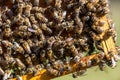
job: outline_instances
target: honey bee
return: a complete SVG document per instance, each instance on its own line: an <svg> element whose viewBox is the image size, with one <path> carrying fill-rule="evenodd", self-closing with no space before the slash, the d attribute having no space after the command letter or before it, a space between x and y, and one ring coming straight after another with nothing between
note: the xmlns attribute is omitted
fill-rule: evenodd
<svg viewBox="0 0 120 80"><path fill-rule="evenodd" d="M80 20L80 22L77 22L77 24L74 30L76 32L74 33L81 34L83 29L83 24ZM77 19L77 18L76 17L76 19ZM79 24L78 25L78 23L79 23Z"/></svg>
<svg viewBox="0 0 120 80"><path fill-rule="evenodd" d="M29 27L31 27L31 24L29 18L25 17L24 20L24 24Z"/></svg>
<svg viewBox="0 0 120 80"><path fill-rule="evenodd" d="M12 48L9 48L9 46L6 50L7 55L8 54L11 54L12 52Z"/></svg>
<svg viewBox="0 0 120 80"><path fill-rule="evenodd" d="M93 31L90 31L89 33L92 38L92 39L97 41L101 40L101 37L96 35Z"/></svg>
<svg viewBox="0 0 120 80"><path fill-rule="evenodd" d="M39 6L39 0L34 0L33 6L34 5L35 6Z"/></svg>
<svg viewBox="0 0 120 80"><path fill-rule="evenodd" d="M7 14L10 18L11 20L13 18L14 14L12 10L10 9L8 9L6 13L7 13Z"/></svg>
<svg viewBox="0 0 120 80"><path fill-rule="evenodd" d="M109 1L107 0L99 0L99 4L100 4L105 7L108 7Z"/></svg>
<svg viewBox="0 0 120 80"><path fill-rule="evenodd" d="M100 70L103 71L104 71L106 66L106 62L103 60L101 60L98 64Z"/></svg>
<svg viewBox="0 0 120 80"><path fill-rule="evenodd" d="M17 75L17 80L23 80L21 76Z"/></svg>
<svg viewBox="0 0 120 80"><path fill-rule="evenodd" d="M94 3L89 2L89 3L86 4L86 8L87 7L89 11L94 11L92 10L96 7L94 7Z"/></svg>
<svg viewBox="0 0 120 80"><path fill-rule="evenodd" d="M74 46L73 44L69 46L69 49L74 57L78 55L78 51L75 46L75 44Z"/></svg>
<svg viewBox="0 0 120 80"><path fill-rule="evenodd" d="M37 22L37 21L34 16L35 15L30 15L30 19L31 23L36 24Z"/></svg>
<svg viewBox="0 0 120 80"><path fill-rule="evenodd" d="M2 21L6 21L8 19L6 15L5 14L1 14L1 17Z"/></svg>
<svg viewBox="0 0 120 80"><path fill-rule="evenodd" d="M28 43L30 47L34 46L34 44L32 40L30 39L28 39L27 42Z"/></svg>
<svg viewBox="0 0 120 80"><path fill-rule="evenodd" d="M17 52L24 54L24 50L17 42L13 42L13 49Z"/></svg>
<svg viewBox="0 0 120 80"><path fill-rule="evenodd" d="M18 15L16 15L12 21L12 24L23 25L24 19L19 13Z"/></svg>
<svg viewBox="0 0 120 80"><path fill-rule="evenodd" d="M16 10L16 11L18 14L22 14L23 13L23 9L25 6L25 4L24 3L20 3L19 5L18 3L18 6Z"/></svg>
<svg viewBox="0 0 120 80"><path fill-rule="evenodd" d="M61 6L62 0L55 0L55 7L59 9L61 8Z"/></svg>
<svg viewBox="0 0 120 80"><path fill-rule="evenodd" d="M109 29L106 31L108 37L109 36L114 36L116 33L117 32L113 29Z"/></svg>
<svg viewBox="0 0 120 80"><path fill-rule="evenodd" d="M25 69L26 67L22 61L18 58L15 58L16 63L21 69Z"/></svg>
<svg viewBox="0 0 120 80"><path fill-rule="evenodd" d="M32 66L33 64L33 63L30 56L27 54L25 54L25 60L28 66Z"/></svg>
<svg viewBox="0 0 120 80"><path fill-rule="evenodd" d="M47 26L47 25L43 23L44 24L41 24L40 28L46 32L46 33L51 34L52 34L53 31L48 27Z"/></svg>
<svg viewBox="0 0 120 80"><path fill-rule="evenodd" d="M30 14L32 9L32 4L26 4L24 8L24 15L28 17L32 14Z"/></svg>
<svg viewBox="0 0 120 80"><path fill-rule="evenodd" d="M61 73L64 71L64 65L62 61L58 60L53 63L53 68L57 70Z"/></svg>
<svg viewBox="0 0 120 80"><path fill-rule="evenodd" d="M7 40L2 40L1 42L5 47L9 47L12 48L13 44Z"/></svg>
<svg viewBox="0 0 120 80"><path fill-rule="evenodd" d="M4 75L5 74L4 70L0 67L0 75Z"/></svg>
<svg viewBox="0 0 120 80"><path fill-rule="evenodd" d="M15 2L15 0L10 0L10 1L13 5Z"/></svg>
<svg viewBox="0 0 120 80"><path fill-rule="evenodd" d="M30 54L31 52L31 50L29 44L25 41L21 41L22 43L22 45L25 51Z"/></svg>
<svg viewBox="0 0 120 80"><path fill-rule="evenodd" d="M19 25L18 30L23 31L27 31L28 26L22 25L24 26L20 26Z"/></svg>
<svg viewBox="0 0 120 80"><path fill-rule="evenodd" d="M34 67L33 66L29 66L26 71L28 71L26 72L31 74L31 72L34 76Z"/></svg>
<svg viewBox="0 0 120 80"><path fill-rule="evenodd" d="M38 58L37 59L36 54L31 54L32 63L33 61L34 63L33 64L35 65L39 63Z"/></svg>
<svg viewBox="0 0 120 80"><path fill-rule="evenodd" d="M22 0L16 0L17 3L22 3L24 1Z"/></svg>
<svg viewBox="0 0 120 80"><path fill-rule="evenodd" d="M98 33L100 34L104 32L104 29L103 28L99 26L93 25L92 28L94 30Z"/></svg>
<svg viewBox="0 0 120 80"><path fill-rule="evenodd" d="M84 73L85 75L86 70L85 68L85 70L81 70L77 71L74 73L73 72L73 76L72 74L73 78L78 78L78 77L83 75Z"/></svg>
<svg viewBox="0 0 120 80"><path fill-rule="evenodd" d="M43 49L40 53L40 60L41 62L45 62L46 60L46 56L45 58L46 54L46 51L44 50Z"/></svg>
<svg viewBox="0 0 120 80"><path fill-rule="evenodd" d="M47 51L47 56L49 60L50 58L50 61L54 62L55 60L55 55L53 54L53 50L50 48L48 48Z"/></svg>
<svg viewBox="0 0 120 80"><path fill-rule="evenodd" d="M44 23L48 22L48 20L43 14L39 13L35 13L36 18L40 21Z"/></svg>
<svg viewBox="0 0 120 80"><path fill-rule="evenodd" d="M3 77L3 80L7 80L10 76L11 74L11 70L8 69L7 71L6 69Z"/></svg>
<svg viewBox="0 0 120 80"><path fill-rule="evenodd" d="M70 57L66 57L64 61L64 70L70 72L68 71L72 71L71 70L70 62L72 58Z"/></svg>
<svg viewBox="0 0 120 80"><path fill-rule="evenodd" d="M47 68L48 73L50 73L50 75L59 76L60 76L60 74L58 70L52 68L50 64L47 64L46 70Z"/></svg>
<svg viewBox="0 0 120 80"><path fill-rule="evenodd" d="M99 18L94 15L96 14L90 14L92 15L91 18L91 19L93 23L97 23L99 20Z"/></svg>
<svg viewBox="0 0 120 80"><path fill-rule="evenodd" d="M100 27L104 26L105 22L104 20L100 20L99 22L98 20L98 26L102 26Z"/></svg>
<svg viewBox="0 0 120 80"><path fill-rule="evenodd" d="M0 55L3 54L3 50L1 46L0 47Z"/></svg>

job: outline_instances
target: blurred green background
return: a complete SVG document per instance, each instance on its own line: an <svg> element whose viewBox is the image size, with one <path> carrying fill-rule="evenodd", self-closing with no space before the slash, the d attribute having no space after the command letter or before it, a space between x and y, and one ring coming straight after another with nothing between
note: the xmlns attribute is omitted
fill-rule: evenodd
<svg viewBox="0 0 120 80"><path fill-rule="evenodd" d="M81 76L78 78L72 78L72 74L67 75L53 79L54 80L120 80L120 61L119 61L116 68L114 69L112 69L108 67L107 66L105 71L100 71L98 67L93 67L87 70L88 71L84 74L86 75ZM109 0L111 13L110 12L110 16L113 20L115 24L115 30L116 28L118 38L117 41L116 45L120 45L120 0Z"/></svg>

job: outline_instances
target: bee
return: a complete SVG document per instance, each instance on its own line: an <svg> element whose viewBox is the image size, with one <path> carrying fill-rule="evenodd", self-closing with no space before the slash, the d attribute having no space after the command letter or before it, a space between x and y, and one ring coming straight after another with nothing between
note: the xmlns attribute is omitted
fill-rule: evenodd
<svg viewBox="0 0 120 80"><path fill-rule="evenodd" d="M55 0L55 7L59 9L61 8L62 0Z"/></svg>
<svg viewBox="0 0 120 80"><path fill-rule="evenodd" d="M0 75L4 75L5 74L4 70L0 67Z"/></svg>
<svg viewBox="0 0 120 80"><path fill-rule="evenodd" d="M24 26L19 26L18 29L20 31L27 31L28 27L29 26L22 25Z"/></svg>
<svg viewBox="0 0 120 80"><path fill-rule="evenodd" d="M91 26L93 30L94 30L98 33L100 34L104 32L104 29L102 27L95 25L93 25Z"/></svg>
<svg viewBox="0 0 120 80"><path fill-rule="evenodd" d="M24 54L24 50L17 42L13 42L13 49L17 52Z"/></svg>
<svg viewBox="0 0 120 80"><path fill-rule="evenodd" d="M7 40L2 40L1 42L5 47L9 47L12 48L13 44Z"/></svg>
<svg viewBox="0 0 120 80"><path fill-rule="evenodd" d="M97 41L101 40L101 37L97 35L95 35L97 34L92 31L89 32L89 33L92 38L92 39Z"/></svg>
<svg viewBox="0 0 120 80"><path fill-rule="evenodd" d="M15 2L15 0L10 0L10 1L13 5Z"/></svg>
<svg viewBox="0 0 120 80"><path fill-rule="evenodd" d="M9 48L9 46L6 50L7 55L8 54L11 54L12 52L12 48Z"/></svg>
<svg viewBox="0 0 120 80"><path fill-rule="evenodd" d="M91 19L93 23L97 23L99 20L99 18L94 15L96 14L90 14L92 15L91 18Z"/></svg>
<svg viewBox="0 0 120 80"><path fill-rule="evenodd" d="M35 6L39 6L39 0L34 0L33 6L34 5Z"/></svg>
<svg viewBox="0 0 120 80"><path fill-rule="evenodd" d="M25 60L28 66L32 66L33 64L33 63L30 56L27 54L25 54Z"/></svg>
<svg viewBox="0 0 120 80"><path fill-rule="evenodd" d="M106 66L106 62L103 60L101 60L98 64L100 70L103 71L104 71Z"/></svg>
<svg viewBox="0 0 120 80"><path fill-rule="evenodd" d="M3 54L3 50L1 45L0 48L0 55Z"/></svg>
<svg viewBox="0 0 120 80"><path fill-rule="evenodd" d="M28 17L32 14L30 14L32 9L32 4L26 4L24 8L24 14L27 18Z"/></svg>
<svg viewBox="0 0 120 80"><path fill-rule="evenodd" d="M94 7L94 3L90 3L90 2L86 4L86 6L89 11L94 11L92 10L96 7Z"/></svg>
<svg viewBox="0 0 120 80"><path fill-rule="evenodd" d="M35 13L35 17L40 21L44 23L48 22L48 19L41 13Z"/></svg>
<svg viewBox="0 0 120 80"><path fill-rule="evenodd" d="M113 21L109 18L107 18L108 24L111 29L115 28L115 25Z"/></svg>
<svg viewBox="0 0 120 80"><path fill-rule="evenodd" d="M106 7L98 6L100 7L96 9L98 13L99 16L103 16L109 13L110 11L108 7Z"/></svg>
<svg viewBox="0 0 120 80"><path fill-rule="evenodd" d="M46 68L49 74L52 75L56 76L60 76L60 74L58 70L52 68L50 64L49 65L48 63Z"/></svg>
<svg viewBox="0 0 120 80"><path fill-rule="evenodd" d="M102 5L104 7L108 7L109 1L107 0L99 0L99 2L98 3Z"/></svg>
<svg viewBox="0 0 120 80"><path fill-rule="evenodd" d="M105 25L105 21L103 20L99 20L98 22L98 26L102 27L103 26Z"/></svg>
<svg viewBox="0 0 120 80"><path fill-rule="evenodd" d="M75 33L80 34L82 33L82 30L83 30L83 23L81 21L80 22L78 21L80 19L76 18L77 21L79 22L76 22L77 23L77 25L75 26L75 29L74 29ZM78 20L77 19L78 19ZM79 24L78 24L79 23Z"/></svg>
<svg viewBox="0 0 120 80"><path fill-rule="evenodd" d="M4 77L3 75L3 80L7 80L10 76L11 74L11 70L5 70Z"/></svg>
<svg viewBox="0 0 120 80"><path fill-rule="evenodd" d="M92 66L92 62L89 58L86 62L86 66L89 67L91 67Z"/></svg>
<svg viewBox="0 0 120 80"><path fill-rule="evenodd" d="M34 46L34 44L32 40L30 39L28 39L27 42L28 43L30 47Z"/></svg>
<svg viewBox="0 0 120 80"><path fill-rule="evenodd" d="M78 55L78 51L75 46L76 45L71 44L73 45L70 45L68 46L70 51L74 57Z"/></svg>
<svg viewBox="0 0 120 80"><path fill-rule="evenodd" d="M23 25L24 19L19 13L18 15L16 15L12 21L12 24Z"/></svg>
<svg viewBox="0 0 120 80"><path fill-rule="evenodd" d="M1 13L1 17L2 21L5 21L9 18L6 16L7 15L3 13L2 15Z"/></svg>
<svg viewBox="0 0 120 80"><path fill-rule="evenodd" d="M47 52L47 56L50 61L54 62L55 60L55 55L53 54L53 50L50 48L48 48L46 54Z"/></svg>
<svg viewBox="0 0 120 80"><path fill-rule="evenodd" d="M29 44L25 41L21 41L22 43L22 45L25 51L30 54L31 52L32 54Z"/></svg>
<svg viewBox="0 0 120 80"><path fill-rule="evenodd" d="M17 3L22 3L24 1L22 0L16 0Z"/></svg>
<svg viewBox="0 0 120 80"><path fill-rule="evenodd" d="M25 4L24 3L20 3L19 5L18 3L18 6L16 10L16 11L18 14L22 14L23 13L23 9L25 6Z"/></svg>
<svg viewBox="0 0 120 80"><path fill-rule="evenodd" d="M30 18L25 17L24 20L24 24L29 27L31 27L31 23L29 19Z"/></svg>
<svg viewBox="0 0 120 80"><path fill-rule="evenodd" d="M2 66L7 66L9 63L9 61L5 60L0 60L1 67Z"/></svg>
<svg viewBox="0 0 120 80"><path fill-rule="evenodd" d="M12 31L10 27L6 28L5 28L3 32L3 36L8 38L11 37L13 32Z"/></svg>
<svg viewBox="0 0 120 80"><path fill-rule="evenodd" d="M48 27L47 26L47 25L43 23L43 24L40 25L40 28L46 32L46 33L51 34L54 32Z"/></svg>
<svg viewBox="0 0 120 80"><path fill-rule="evenodd" d="M40 55L40 60L41 62L45 62L46 60L46 52L47 51L43 50L39 53Z"/></svg>
<svg viewBox="0 0 120 80"><path fill-rule="evenodd" d="M72 8L76 5L78 4L76 3L71 3L67 5L67 9L71 9Z"/></svg>
<svg viewBox="0 0 120 80"><path fill-rule="evenodd" d="M86 70L85 68L85 70L81 70L77 71L74 73L73 72L73 76L72 74L73 78L78 78L78 77L83 75L84 73L85 75Z"/></svg>
<svg viewBox="0 0 120 80"><path fill-rule="evenodd" d="M34 63L33 62L34 65L39 63L38 60L37 55L35 54L31 54L32 63L33 61Z"/></svg>
<svg viewBox="0 0 120 80"><path fill-rule="evenodd" d="M18 58L15 58L16 63L21 69L25 69L26 67L24 63Z"/></svg>
<svg viewBox="0 0 120 80"><path fill-rule="evenodd" d="M30 0L23 0L26 2L30 2Z"/></svg>
<svg viewBox="0 0 120 80"><path fill-rule="evenodd" d="M108 66L112 67L110 68L115 68L117 65L117 60L119 60L120 58L116 53L115 55L113 51L109 51L108 53L109 57L110 58L106 60L108 60Z"/></svg>
<svg viewBox="0 0 120 80"><path fill-rule="evenodd" d="M26 72L31 74L31 72L34 76L35 70L33 69L36 69L32 66L29 66L26 71L28 71Z"/></svg>
<svg viewBox="0 0 120 80"><path fill-rule="evenodd" d="M41 70L45 67L41 64L39 64L35 66L36 70L40 71Z"/></svg>
<svg viewBox="0 0 120 80"><path fill-rule="evenodd" d="M106 35L109 36L114 36L116 33L117 32L113 29L109 29L106 31Z"/></svg>
<svg viewBox="0 0 120 80"><path fill-rule="evenodd" d="M8 9L6 13L10 18L11 20L13 18L14 14L12 10L10 9Z"/></svg>
<svg viewBox="0 0 120 80"><path fill-rule="evenodd" d="M17 75L17 80L23 80L21 76Z"/></svg>
<svg viewBox="0 0 120 80"><path fill-rule="evenodd" d="M60 60L58 60L53 63L53 68L57 70L61 73L64 71L64 65L62 61Z"/></svg>
<svg viewBox="0 0 120 80"><path fill-rule="evenodd" d="M34 15L32 14L31 13L30 18L31 23L36 24L37 22L37 20L36 20Z"/></svg>

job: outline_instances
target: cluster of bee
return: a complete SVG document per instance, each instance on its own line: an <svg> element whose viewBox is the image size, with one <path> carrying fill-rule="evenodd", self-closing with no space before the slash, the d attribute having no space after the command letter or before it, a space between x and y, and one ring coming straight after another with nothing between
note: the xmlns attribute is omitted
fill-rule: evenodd
<svg viewBox="0 0 120 80"><path fill-rule="evenodd" d="M35 76L41 69L45 68L51 75L58 76L62 75L64 71L66 71L70 72L71 70L70 63L76 63L80 62L79 68L84 67L87 65L89 67L97 63L100 58L100 69L104 69L103 68L105 61L103 58L104 54L103 53L103 49L100 43L104 39L98 35L102 34L104 32L109 36L113 36L115 42L116 38L116 34L114 30L114 25L110 19L109 18L109 23L110 29L106 30L105 32L102 26L106 23L104 22L106 21L100 20L101 17L106 15L109 11L108 5L108 1L106 0L40 0L6 0L0 0L0 5L1 3L0 10L0 73L1 77L4 80L16 77L19 75L23 75L27 73L33 73ZM86 56L91 55L96 52L98 52L102 54L102 58L98 56L92 60L87 60L87 64L79 60ZM115 59L118 58L117 56L110 54L112 56L108 64L113 67L115 66ZM86 71L85 70L78 72L81 74ZM8 4L9 2L10 6Z"/></svg>

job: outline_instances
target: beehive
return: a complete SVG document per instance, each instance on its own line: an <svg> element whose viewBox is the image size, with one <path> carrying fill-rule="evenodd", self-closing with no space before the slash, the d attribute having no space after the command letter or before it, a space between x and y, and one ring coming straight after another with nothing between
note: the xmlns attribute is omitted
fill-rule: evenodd
<svg viewBox="0 0 120 80"><path fill-rule="evenodd" d="M115 47L114 41L113 40L113 36L109 35L111 36L106 35L108 30L110 29L110 24L109 20L106 16L107 13L104 12L102 13L99 15L100 14L95 14L96 17L96 15L99 16L98 21L103 21L104 23L105 24L100 27L104 30L103 31L102 33L100 32L101 33L96 35L99 36L101 40L100 41L101 44L103 48L104 53L104 57L102 57L103 55L102 56L100 52L100 55L98 51L98 53L91 54L90 56L87 56L80 58L79 62L76 63L72 62L70 63L71 69L71 71L62 71L60 75L64 75L70 73L71 73L79 69L82 70L83 68L83 70L90 67L97 65L98 65L101 60L101 57L106 59L109 61L111 61L111 54L108 53L111 52L112 52L112 55L117 55L117 51ZM42 69L37 75L33 77L33 75L31 74L29 74L22 76L23 80L48 80L57 76L53 75L49 75L49 73L45 70L47 69ZM55 1L57 2L58 1L58 3L59 4L59 1L58 0L49 0L48 1L48 3L44 3L46 2L43 0L39 2L39 0L30 0L33 4L35 6L41 5L39 6L42 7L48 7L48 5L54 6L58 7L58 8L62 6L61 5L57 5L57 3L55 6L54 3L55 5ZM105 3L106 4L102 4L108 6L108 3L106 3L107 0L99 0L93 1L95 0L92 1L86 0L84 1L83 2L86 2L85 3L85 7L89 6L88 7L88 8L90 7L90 9L92 5L91 4L94 2L94 4L96 4L100 1L105 1ZM13 1L13 3L8 1L5 2L5 1L2 2L1 0L1 7L2 9L4 5L8 6L8 8L14 7L13 6L14 2L14 0L9 0L12 1ZM93 60L97 58L98 60L97 62L92 65L88 66L87 64L89 60ZM15 0L15 2L15 3L20 4L23 2L23 1L24 0ZM81 64L81 62L85 63L85 66L81 67L79 67ZM44 22L42 23L47 22L47 19L43 20L45 19L41 20L40 18L40 21ZM72 35L74 36L74 34L68 34L67 33L67 37L70 37ZM59 23L60 22L61 24L61 19L59 20L58 18L56 22L57 23ZM28 14L25 14L24 15L29 17L30 13L29 15L29 11ZM18 7L18 12L19 12L22 6L21 4L20 9ZM72 0L71 1L71 4L74 6L74 3L73 5L72 2L72 1L74 2L75 0ZM25 1L28 2L29 2L29 0L25 0L24 1L25 3ZM79 3L77 3L78 4L75 4L77 6L79 6ZM78 0L78 2L81 1L81 2L83 1L82 0ZM63 2L65 2L64 0L60 0ZM30 51L26 52L29 53L30 53ZM17 23L21 25L19 22ZM68 7L71 6L70 4ZM21 11L20 16L22 13ZM67 2L69 2L69 1L65 1ZM28 9L30 9L29 6ZM21 19L20 23L22 21ZM82 21L83 23L85 22L83 21ZM79 25L79 24L75 23L78 25ZM63 37L65 34L63 35L62 33ZM63 6L66 4L62 5ZM70 11L72 12L71 9ZM94 14L94 9L93 12ZM16 13L17 15L17 10ZM48 15L50 14L45 14ZM88 4L90 3L90 5ZM63 9L65 9L64 7ZM27 13L27 11L25 12ZM77 22L79 23L79 21ZM86 22L85 24L87 24ZM34 2L35 1L37 2ZM41 4L38 4L39 3ZM68 17L69 19L69 16ZM4 17L3 18L4 20ZM33 31L34 33L34 30ZM112 57L113 59L113 56Z"/></svg>

